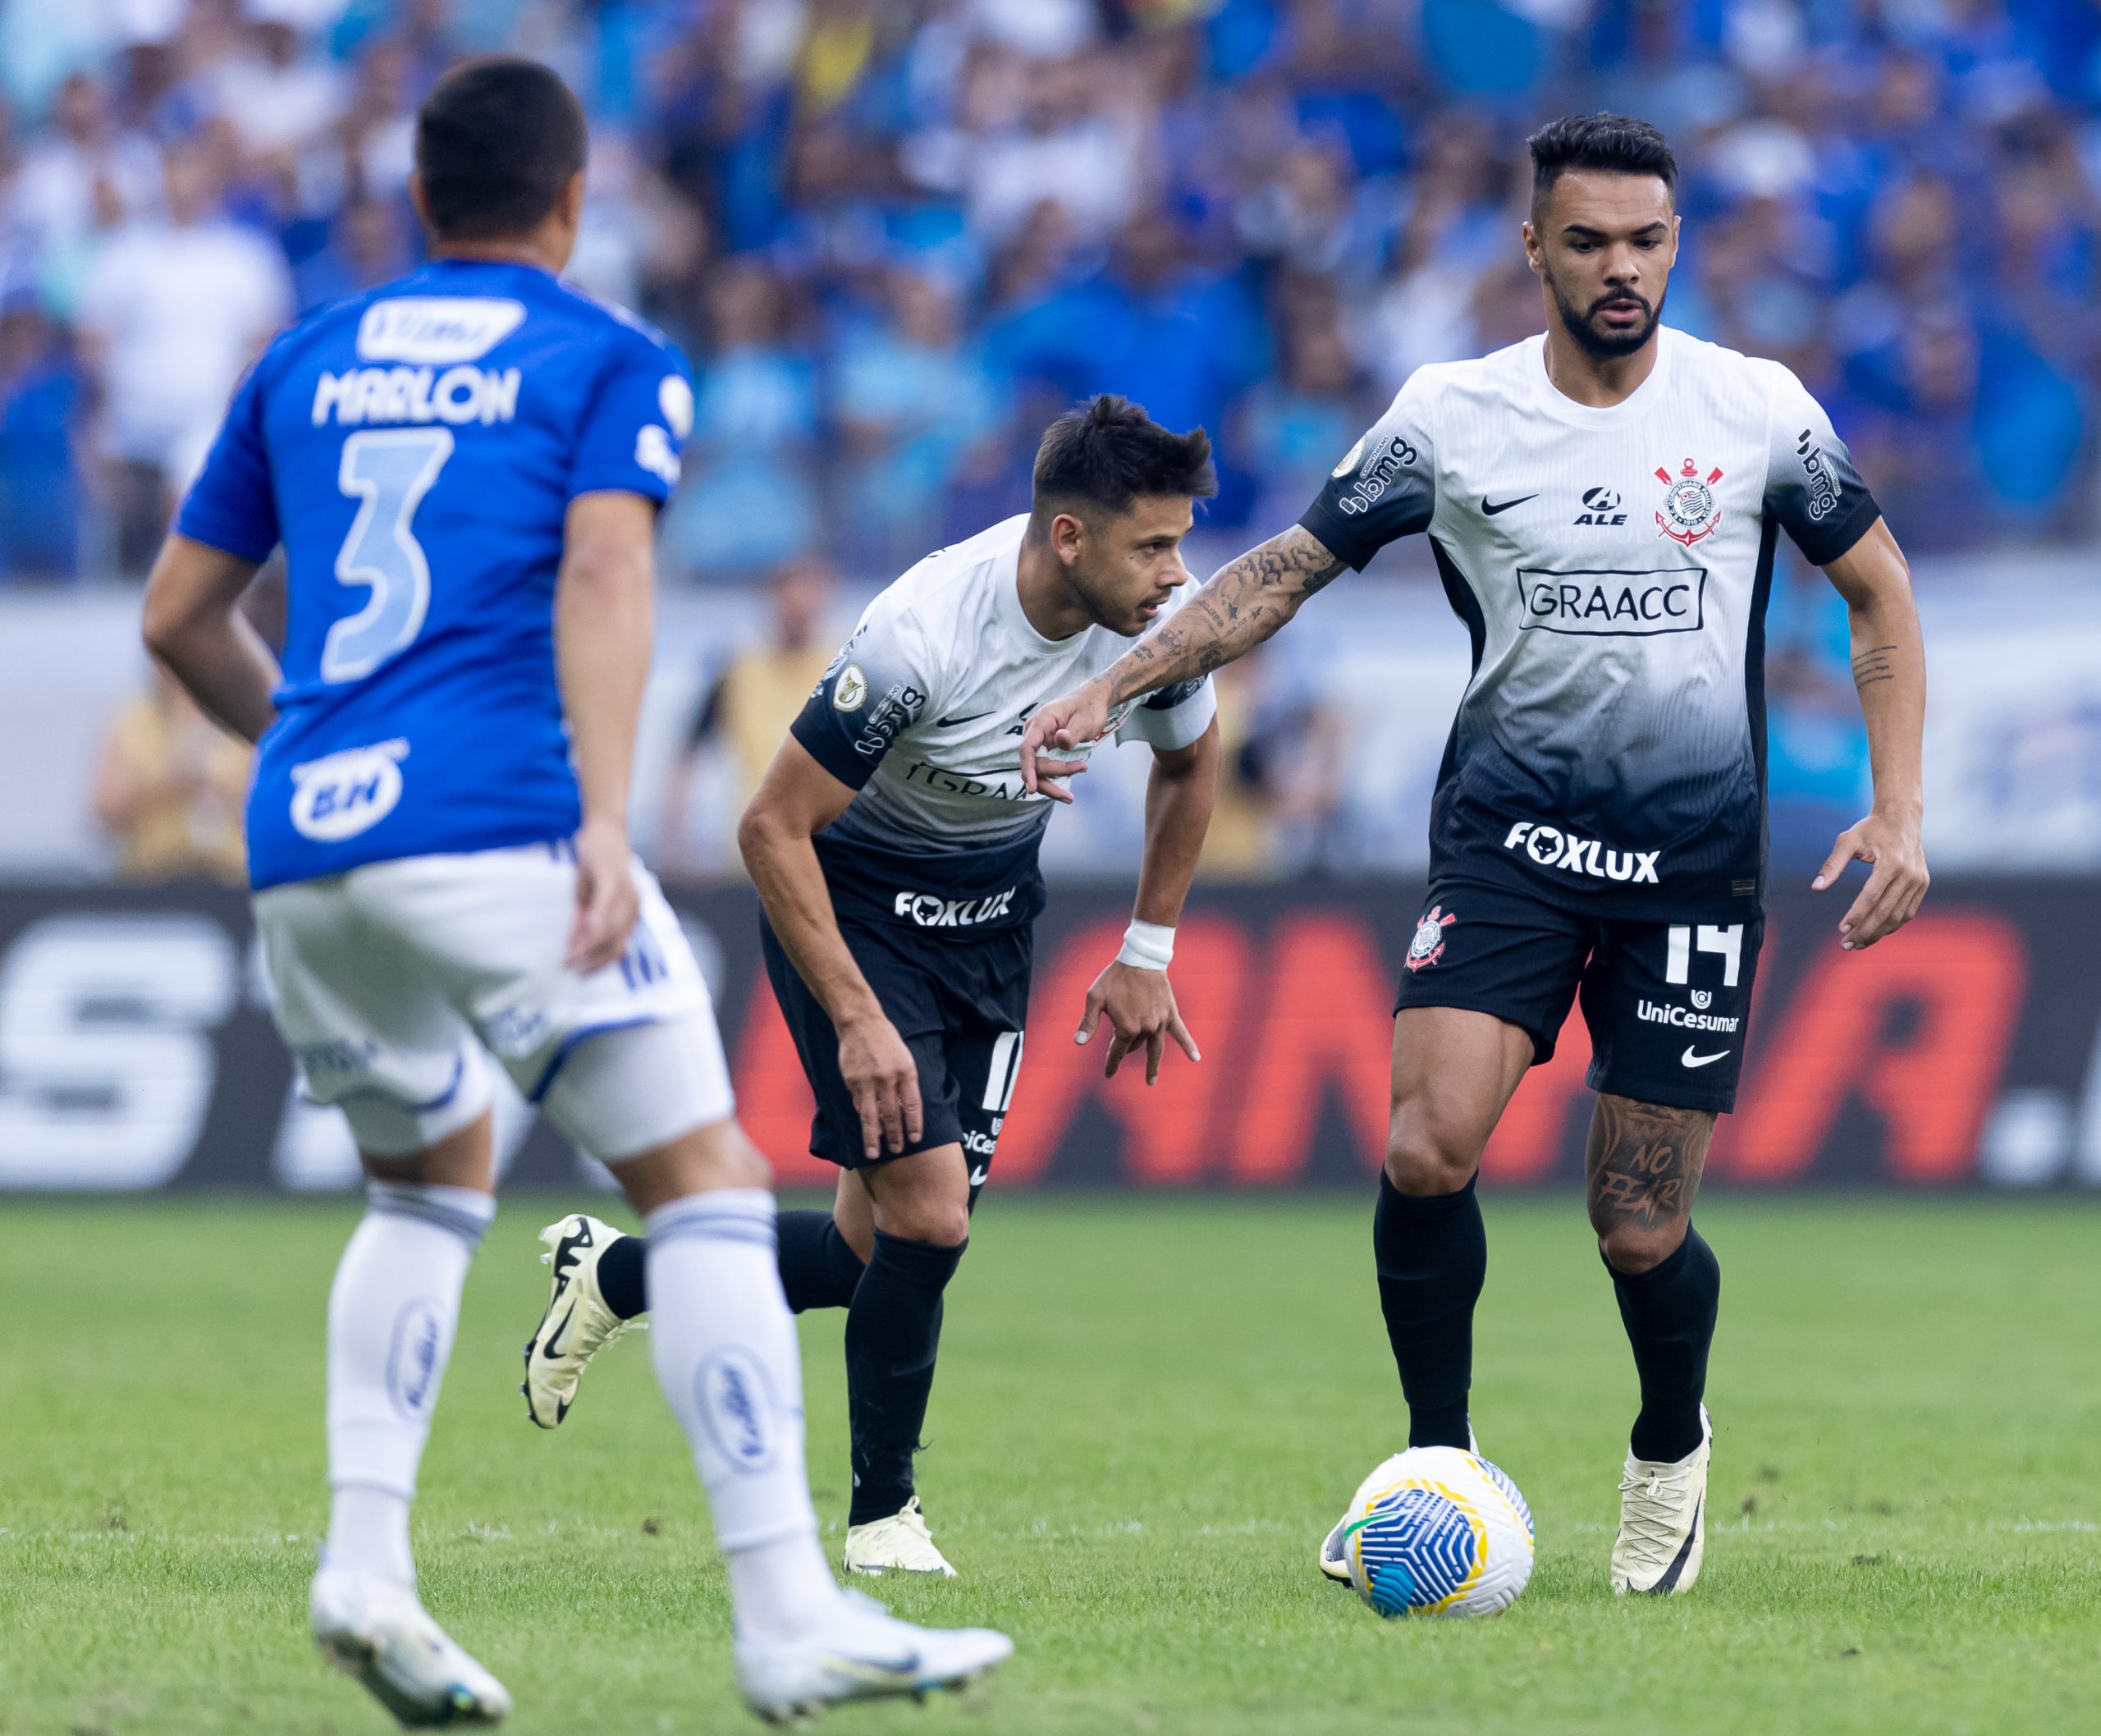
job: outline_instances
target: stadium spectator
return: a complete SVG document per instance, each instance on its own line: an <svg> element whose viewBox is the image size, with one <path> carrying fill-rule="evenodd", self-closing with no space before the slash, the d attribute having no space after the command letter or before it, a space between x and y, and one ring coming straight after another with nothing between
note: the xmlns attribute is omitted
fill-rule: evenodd
<svg viewBox="0 0 2101 1736"><path fill-rule="evenodd" d="M739 651L707 689L686 727L678 756L667 775L659 806L657 863L667 873L692 873L699 866L689 824L690 799L697 771L712 749L726 750L735 774L732 813L740 813L755 792L795 716L818 683L835 650L830 616L836 590L835 576L822 561L803 558L776 570L767 582L771 614L767 639Z"/></svg>
<svg viewBox="0 0 2101 1736"><path fill-rule="evenodd" d="M164 154L164 213L132 218L108 232L98 249L81 297L79 316L83 349L102 392L100 450L108 463L116 524L115 557L126 573L142 571L165 528L172 495L199 466L240 373L292 311L289 276L282 253L265 238L228 220L222 212L221 169L208 141L200 137L169 146Z"/></svg>
<svg viewBox="0 0 2101 1736"><path fill-rule="evenodd" d="M149 685L116 713L103 744L92 798L95 821L116 846L120 877L135 882L204 877L243 886L247 883L241 817L249 779L250 749L205 717L176 682L156 664Z"/></svg>
<svg viewBox="0 0 2101 1736"><path fill-rule="evenodd" d="M1506 244L1522 212L1515 142L1538 112L1606 104L1650 113L1680 140L1698 242L1674 282L1670 318L1700 335L1786 361L1830 405L1916 550L2095 533L2093 395L2101 379L2100 11L2074 0L1892 7L1863 0L1727 0L1678 8L1617 0L629 0L613 7L571 0L141 0L71 7L0 0L0 80L15 104L14 147L0 173L0 295L31 288L50 322L49 355L80 355L89 386L62 409L43 375L23 415L69 416L74 445L94 453L88 548L135 558L234 369L290 298L312 305L398 270L415 245L402 208L412 105L449 57L510 44L590 71L594 184L578 277L666 327L703 361L703 405L665 549L671 577L736 581L817 548L876 579L952 524L979 523L1022 496L1028 432L1071 398L1113 387L1172 424L1220 432L1223 491L1206 522L1231 528L1284 495L1285 428L1306 432L1307 369L1338 366L1307 304L1348 307L1349 380L1315 393L1360 422L1421 363L1481 352L1536 328L1535 285ZM37 443L10 437L0 492L41 494Z"/></svg>

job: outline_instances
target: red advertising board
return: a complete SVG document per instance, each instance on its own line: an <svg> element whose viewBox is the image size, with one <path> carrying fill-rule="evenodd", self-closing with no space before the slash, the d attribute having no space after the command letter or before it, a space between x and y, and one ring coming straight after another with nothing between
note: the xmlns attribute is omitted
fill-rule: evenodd
<svg viewBox="0 0 2101 1736"><path fill-rule="evenodd" d="M2101 1182L2101 883L2024 880L1938 885L1922 917L1897 938L1859 955L1837 946L1840 899L1789 891L1775 898L1758 979L1739 1113L1723 1120L1709 1163L1710 1185L1951 1185L1982 1179ZM1021 1075L993 1168L996 1185L1252 1189L1362 1184L1382 1151L1394 982L1419 914L1419 886L1370 881L1199 890L1181 929L1174 974L1181 1005L1204 1053L1199 1065L1171 1052L1158 1087L1128 1068L1114 1082L1099 1077L1103 1042L1080 1048L1071 1039L1086 986L1116 948L1128 906L1124 889L1060 888L1038 929L1036 983ZM290 1180L291 1069L268 1021L245 900L215 889L14 888L0 892L0 1187L266 1186ZM752 895L731 888L674 891L713 982L746 1124L788 1184L828 1184L834 1173L804 1151L810 1099L759 963ZM1500 1185L1561 1185L1580 1176L1589 1044L1574 1014L1554 1061L1528 1076L1487 1152L1485 1178ZM513 1165L513 1180L567 1179L574 1161L543 1128Z"/></svg>

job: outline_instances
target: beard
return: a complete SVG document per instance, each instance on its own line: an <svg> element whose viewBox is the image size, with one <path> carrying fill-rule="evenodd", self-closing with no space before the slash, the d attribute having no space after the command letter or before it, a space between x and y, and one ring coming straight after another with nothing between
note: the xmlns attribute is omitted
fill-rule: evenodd
<svg viewBox="0 0 2101 1736"><path fill-rule="evenodd" d="M1643 298L1627 291L1614 291L1599 298L1584 309L1572 301L1550 273L1542 273L1566 330L1594 360L1617 360L1633 354L1650 341L1661 317L1662 300L1652 305ZM1608 305L1630 300L1640 301L1647 316L1637 327L1625 332L1608 331L1595 323L1597 314Z"/></svg>

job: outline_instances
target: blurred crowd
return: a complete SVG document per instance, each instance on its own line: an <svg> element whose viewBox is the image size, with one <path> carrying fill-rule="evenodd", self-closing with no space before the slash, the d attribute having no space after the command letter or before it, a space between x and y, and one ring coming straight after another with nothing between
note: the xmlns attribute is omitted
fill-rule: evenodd
<svg viewBox="0 0 2101 1736"><path fill-rule="evenodd" d="M1696 334L1786 360L1824 401L1911 552L2093 537L2096 387L2101 385L2101 7L2090 0L0 0L0 584L141 573L245 364L286 319L410 268L420 248L405 196L416 103L455 56L507 48L555 64L582 94L594 124L591 193L574 276L663 326L694 358L700 391L684 485L665 523L664 566L672 584L768 584L771 636L712 666L665 796L666 859L721 862L689 835L684 790L696 763L726 755L742 775L839 628L831 573L857 591L1025 502L1034 439L1050 415L1096 388L1125 392L1169 424L1214 432L1223 483L1205 528L1229 546L1294 518L1334 460L1416 365L1481 353L1539 328L1539 294L1518 251L1525 133L1555 112L1609 107L1655 120L1678 146L1687 236L1666 317ZM1374 864L1346 723L1317 684L1275 666L1224 683L1234 770L1212 867L1234 873ZM1776 593L1770 664L1776 844L1812 854L1859 799L1866 769L1840 610L1821 584L1793 575ZM230 865L223 825L231 768L168 693L156 688L113 727L95 806L133 872Z"/></svg>
<svg viewBox="0 0 2101 1736"><path fill-rule="evenodd" d="M666 523L666 569L695 581L748 579L820 552L869 578L1023 502L1032 438L1049 414L1096 387L1124 390L1170 425L1210 427L1224 464L1211 527L1266 531L1293 515L1371 413L1420 362L1479 353L1538 328L1538 294L1517 251L1522 135L1545 115L1608 106L1654 118L1679 149L1687 236L1667 317L1699 334L1787 360L1829 404L1910 548L2081 535L2093 529L2092 422L2101 365L2096 199L2101 154L2101 11L2088 0L0 0L0 572L9 577L139 570L245 360L286 318L405 269L419 250L405 195L416 102L452 57L502 46L548 59L584 94L595 124L591 208L575 275L661 324L690 350L702 382L686 484Z"/></svg>

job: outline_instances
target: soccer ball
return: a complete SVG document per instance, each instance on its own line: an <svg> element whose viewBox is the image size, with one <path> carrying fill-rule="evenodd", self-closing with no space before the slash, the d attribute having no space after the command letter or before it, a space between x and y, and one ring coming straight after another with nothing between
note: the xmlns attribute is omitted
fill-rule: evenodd
<svg viewBox="0 0 2101 1736"><path fill-rule="evenodd" d="M1499 1468L1475 1454L1451 1446L1413 1448L1385 1460L1360 1486L1348 1512L1351 1529L1345 1548L1351 1582L1364 1601L1385 1617L1422 1615L1465 1617L1499 1614L1513 1604L1527 1584L1534 1561L1533 1517L1513 1482Z"/></svg>

